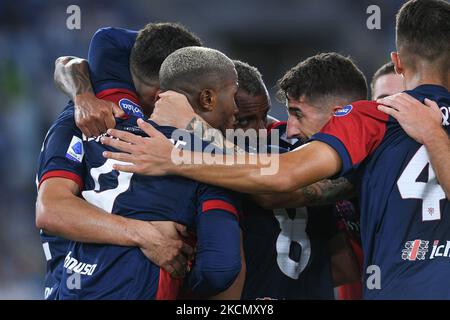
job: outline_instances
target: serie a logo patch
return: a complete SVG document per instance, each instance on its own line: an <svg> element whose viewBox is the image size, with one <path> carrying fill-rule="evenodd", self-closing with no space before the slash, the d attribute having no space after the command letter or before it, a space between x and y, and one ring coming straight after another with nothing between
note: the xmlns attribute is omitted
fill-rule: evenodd
<svg viewBox="0 0 450 320"><path fill-rule="evenodd" d="M73 136L69 146L66 152L66 158L67 158L73 161L81 163L84 155L84 151L83 146L82 139L76 136Z"/></svg>

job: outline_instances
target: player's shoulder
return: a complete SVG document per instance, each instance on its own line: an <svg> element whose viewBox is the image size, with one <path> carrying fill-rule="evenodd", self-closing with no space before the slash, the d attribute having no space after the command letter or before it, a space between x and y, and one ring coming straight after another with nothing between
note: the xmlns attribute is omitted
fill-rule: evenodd
<svg viewBox="0 0 450 320"><path fill-rule="evenodd" d="M137 34L137 31L118 27L107 26L109 27L104 27L100 28L94 33L94 37L113 36L122 36L133 35Z"/></svg>
<svg viewBox="0 0 450 320"><path fill-rule="evenodd" d="M74 115L74 105L72 101L70 101L63 110L54 121L50 129L54 129L55 127L65 125L63 126L68 126L76 128L75 120Z"/></svg>
<svg viewBox="0 0 450 320"><path fill-rule="evenodd" d="M389 116L381 111L378 110L378 106L379 104L375 101L364 100L360 100L341 107L334 112L334 118L340 118L344 119L348 116L351 116L348 118L357 117L361 117L368 118L366 117L374 118L378 120L386 121Z"/></svg>
<svg viewBox="0 0 450 320"><path fill-rule="evenodd" d="M376 101L370 100L357 100L359 101L352 102L350 105L354 106L356 108L375 108L379 105Z"/></svg>
<svg viewBox="0 0 450 320"><path fill-rule="evenodd" d="M107 41L108 42L122 42L126 41L127 42L131 41L134 42L137 36L138 31L123 28L115 27L107 26L109 27L103 27L97 30L94 34L91 41L94 43L103 42Z"/></svg>

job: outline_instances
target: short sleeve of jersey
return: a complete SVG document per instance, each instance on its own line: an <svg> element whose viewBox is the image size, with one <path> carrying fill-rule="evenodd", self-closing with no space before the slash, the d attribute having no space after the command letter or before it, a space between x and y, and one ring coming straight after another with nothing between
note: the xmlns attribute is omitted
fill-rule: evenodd
<svg viewBox="0 0 450 320"><path fill-rule="evenodd" d="M213 210L217 210L225 212L231 214L239 222L241 215L240 201L240 197L234 192L217 187L203 184L200 184L198 191L198 214L203 214Z"/></svg>
<svg viewBox="0 0 450 320"><path fill-rule="evenodd" d="M94 35L90 44L88 56L88 60L92 85L96 94L109 89L123 88L131 91L135 91L130 72L129 61L130 53L137 36L137 32L135 31L119 28L108 27L99 29Z"/></svg>
<svg viewBox="0 0 450 320"><path fill-rule="evenodd" d="M330 121L324 126L320 132L312 136L311 141L320 141L326 143L335 149L342 161L342 169L340 173L341 176L351 174L353 169L356 169L364 159L374 152L385 136L389 116L377 109L378 103L370 101L359 101L348 105L337 111Z"/></svg>
<svg viewBox="0 0 450 320"><path fill-rule="evenodd" d="M74 181L80 186L80 190L83 189L83 185L84 167L83 162L84 152L81 132L75 125L72 108L66 109L58 118L50 128L44 140L38 162L37 182L39 187L42 182L51 177L63 177Z"/></svg>

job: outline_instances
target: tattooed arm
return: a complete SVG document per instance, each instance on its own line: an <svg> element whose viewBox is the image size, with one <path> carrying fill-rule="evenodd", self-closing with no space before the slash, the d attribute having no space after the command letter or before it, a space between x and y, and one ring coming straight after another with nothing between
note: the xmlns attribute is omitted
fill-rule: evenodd
<svg viewBox="0 0 450 320"><path fill-rule="evenodd" d="M197 115L195 115L187 125L185 129L201 139L208 142L213 145L225 151L226 154L245 154L245 150L244 150L229 140L228 141L221 132L221 131L214 128L205 121L204 119Z"/></svg>
<svg viewBox="0 0 450 320"><path fill-rule="evenodd" d="M83 134L89 137L93 136L97 136L104 132L109 128L113 128L115 124L114 116L119 117L124 115L123 111L116 105L110 101L101 100L96 97L90 81L88 62L84 59L70 56L56 58L55 64L54 81L57 87L71 99L73 100L75 108L75 118L76 124Z"/></svg>
<svg viewBox="0 0 450 320"><path fill-rule="evenodd" d="M219 130L215 129L202 118L194 112L185 95L172 91L165 91L167 92L160 93L158 101L155 103L155 107L150 119L160 125L176 127L176 128L185 129L193 134L203 140L208 141L215 146L223 150L228 154L233 152L237 154L245 154L244 150L236 146L231 142L227 140Z"/></svg>
<svg viewBox="0 0 450 320"><path fill-rule="evenodd" d="M323 180L290 193L257 194L251 196L258 204L265 208L270 209L283 207L284 208L296 208L306 206L313 206L333 204L337 201L351 198L355 196L355 191L351 183L345 178L342 177L334 180Z"/></svg>
<svg viewBox="0 0 450 320"><path fill-rule="evenodd" d="M73 99L78 95L86 93L94 93L90 80L89 73L89 69L87 60L81 58L70 56L64 56L56 59L55 64L54 80L57 87L70 98Z"/></svg>

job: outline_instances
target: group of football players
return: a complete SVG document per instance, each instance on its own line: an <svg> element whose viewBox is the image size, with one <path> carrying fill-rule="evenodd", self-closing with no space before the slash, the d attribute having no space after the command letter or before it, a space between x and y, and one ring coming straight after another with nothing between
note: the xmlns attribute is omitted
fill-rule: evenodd
<svg viewBox="0 0 450 320"><path fill-rule="evenodd" d="M46 260L45 299L437 299L449 299L450 229L450 141L449 137L450 91L450 4L443 0L410 0L397 13L396 30L397 53L373 75L370 102L366 78L351 59L336 53L321 53L305 59L286 72L278 82L278 98L287 104L288 120L284 123L268 115L272 101L259 70L247 63L231 59L218 50L204 47L199 38L177 23L150 23L138 31L109 27L98 30L91 40L87 59L66 56L55 60L55 83L71 100L47 133L38 159L36 224L40 231ZM224 137L231 128L238 139L259 131L256 144L247 141L242 147ZM263 171L276 156L276 172ZM232 157L232 164L217 161ZM174 161L174 155L180 155L185 161Z"/></svg>

